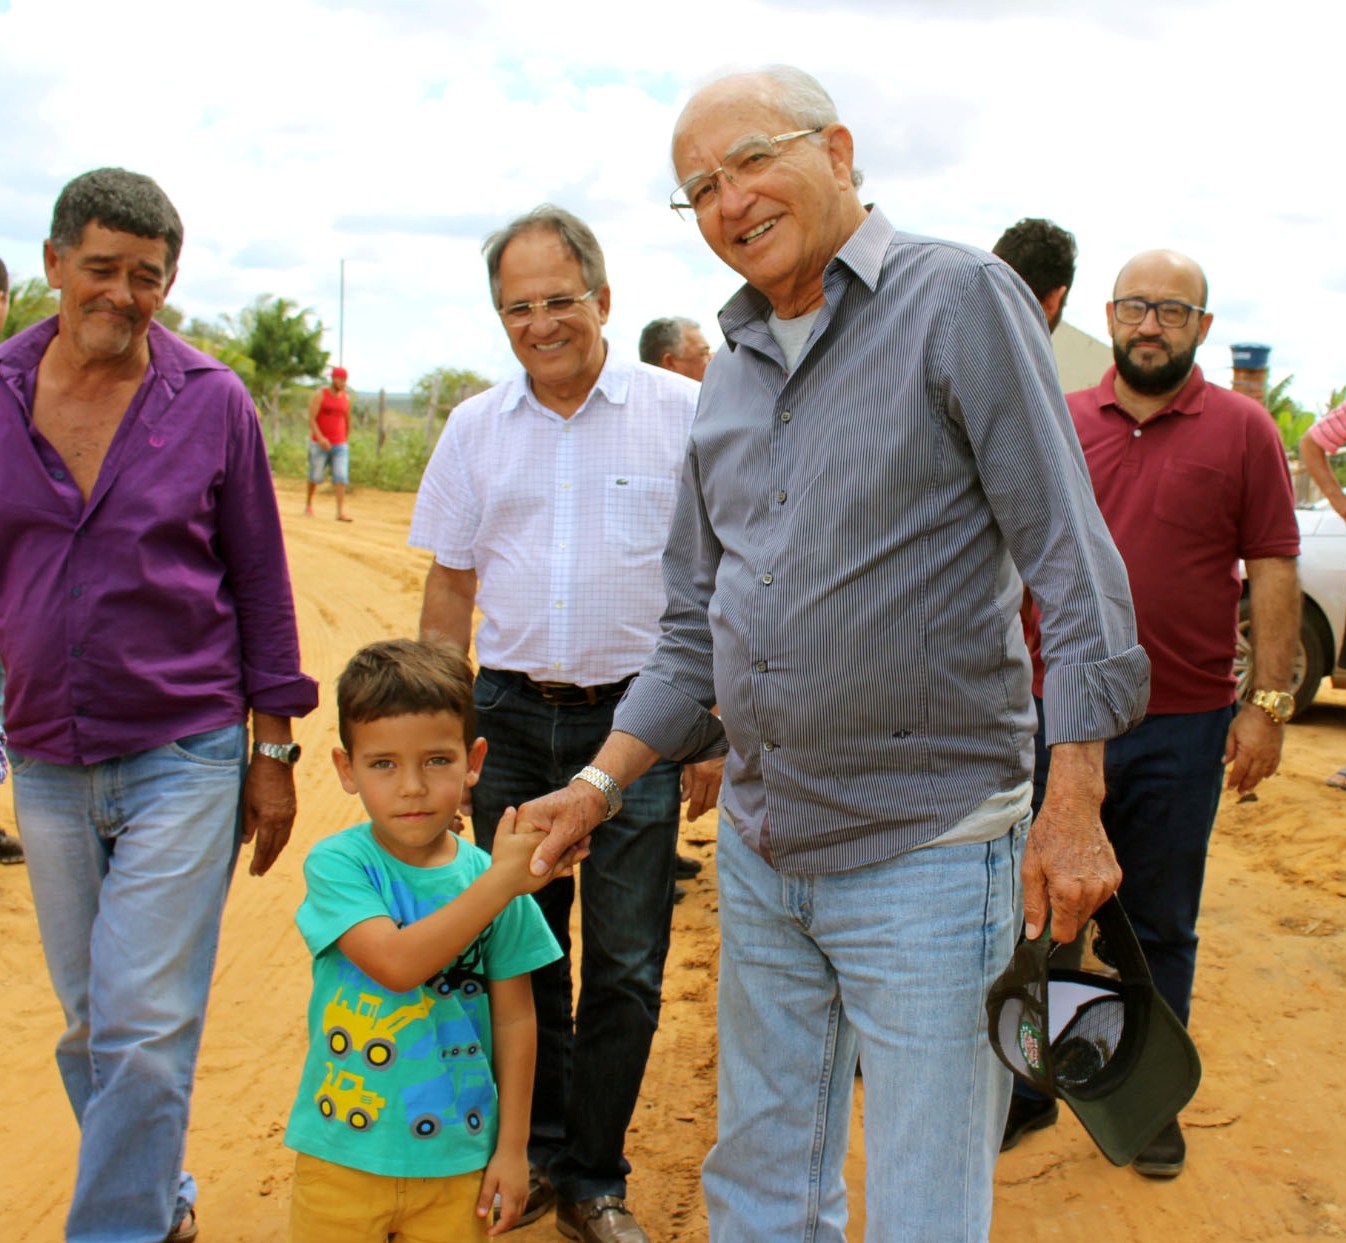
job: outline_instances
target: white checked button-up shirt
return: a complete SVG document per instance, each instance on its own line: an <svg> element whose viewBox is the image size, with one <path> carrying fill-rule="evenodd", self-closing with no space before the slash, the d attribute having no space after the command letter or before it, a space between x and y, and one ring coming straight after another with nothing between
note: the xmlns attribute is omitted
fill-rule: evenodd
<svg viewBox="0 0 1346 1243"><path fill-rule="evenodd" d="M521 672L534 679L585 686L616 682L638 671L654 646L666 600L660 566L700 386L676 373L616 358L610 350L604 369L583 407L566 419L536 401L524 371L456 408L421 479L408 543L431 551L442 566L478 572L477 604L484 616L476 633L477 657L482 666Z"/></svg>

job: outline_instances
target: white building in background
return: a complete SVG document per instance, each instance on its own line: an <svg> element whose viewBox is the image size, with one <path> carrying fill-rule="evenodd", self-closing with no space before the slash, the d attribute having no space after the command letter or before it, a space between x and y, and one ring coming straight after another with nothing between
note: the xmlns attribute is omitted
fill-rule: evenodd
<svg viewBox="0 0 1346 1243"><path fill-rule="evenodd" d="M1112 346L1093 337L1063 320L1052 335L1052 345L1063 391L1067 393L1096 386L1107 368L1113 364Z"/></svg>

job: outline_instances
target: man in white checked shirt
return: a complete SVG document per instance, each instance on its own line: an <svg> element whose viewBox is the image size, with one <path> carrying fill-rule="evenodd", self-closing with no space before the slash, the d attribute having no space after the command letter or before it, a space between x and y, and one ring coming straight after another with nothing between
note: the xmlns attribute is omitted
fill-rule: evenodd
<svg viewBox="0 0 1346 1243"><path fill-rule="evenodd" d="M485 248L492 295L522 372L456 408L424 473L409 542L435 553L425 586L421 635L469 646L474 605L480 607L475 703L489 755L473 797L473 834L489 850L501 812L566 783L586 765L610 730L615 705L654 646L665 600L660 567L699 386L682 376L613 355L602 336L611 300L601 249L586 224L559 208L543 205L489 238ZM536 895L567 957L533 975L539 1034L529 1154L534 1176L524 1224L557 1202L558 1226L569 1237L601 1243L635 1243L647 1237L625 1205L627 1164L622 1149L657 1024L673 897L681 766L664 761L629 788L579 871L583 946L578 1004L572 1021L569 919L575 880L558 879ZM688 815L694 818L716 802L722 760L687 765Z"/></svg>

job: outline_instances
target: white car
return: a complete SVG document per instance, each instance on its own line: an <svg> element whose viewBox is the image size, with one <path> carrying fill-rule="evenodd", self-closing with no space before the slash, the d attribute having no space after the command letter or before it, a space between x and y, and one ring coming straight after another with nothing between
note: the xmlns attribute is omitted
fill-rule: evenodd
<svg viewBox="0 0 1346 1243"><path fill-rule="evenodd" d="M1294 696L1296 713L1302 712L1313 700L1327 676L1335 687L1346 687L1346 633L1346 522L1324 501L1296 510L1301 536L1299 574L1302 597L1301 630L1291 689ZM1240 613L1240 635L1235 664L1240 700L1247 692L1250 651L1247 635L1249 620L1246 582Z"/></svg>

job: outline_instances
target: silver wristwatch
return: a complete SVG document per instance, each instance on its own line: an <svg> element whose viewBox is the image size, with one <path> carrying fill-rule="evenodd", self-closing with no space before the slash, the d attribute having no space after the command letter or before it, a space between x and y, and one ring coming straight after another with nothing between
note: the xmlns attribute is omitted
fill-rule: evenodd
<svg viewBox="0 0 1346 1243"><path fill-rule="evenodd" d="M276 743L260 741L254 741L252 750L254 754L259 754L291 766L295 765L301 756L301 745L295 742L283 743Z"/></svg>
<svg viewBox="0 0 1346 1243"><path fill-rule="evenodd" d="M613 778L598 768L589 765L576 772L570 781L581 780L597 789L607 801L608 809L604 821L612 819L622 809L623 799L621 788Z"/></svg>

